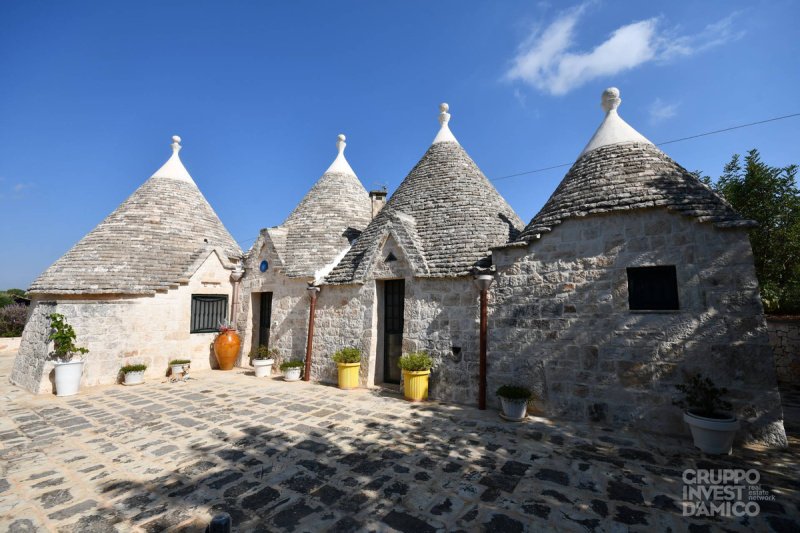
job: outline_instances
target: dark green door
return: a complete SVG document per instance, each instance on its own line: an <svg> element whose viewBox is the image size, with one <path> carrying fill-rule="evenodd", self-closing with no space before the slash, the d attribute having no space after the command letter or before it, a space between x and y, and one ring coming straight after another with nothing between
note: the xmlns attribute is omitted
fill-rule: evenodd
<svg viewBox="0 0 800 533"><path fill-rule="evenodd" d="M263 292L260 297L259 333L259 345L269 347L272 299L273 292Z"/></svg>
<svg viewBox="0 0 800 533"><path fill-rule="evenodd" d="M398 366L398 361L402 353L402 344L404 304L404 280L384 281L384 382L400 384L401 372Z"/></svg>

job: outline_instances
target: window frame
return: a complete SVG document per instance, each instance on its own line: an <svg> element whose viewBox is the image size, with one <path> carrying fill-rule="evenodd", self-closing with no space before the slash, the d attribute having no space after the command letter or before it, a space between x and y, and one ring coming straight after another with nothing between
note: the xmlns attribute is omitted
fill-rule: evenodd
<svg viewBox="0 0 800 533"><path fill-rule="evenodd" d="M628 308L630 312L639 313L667 313L680 311L680 293L678 284L677 269L676 265L647 265L647 266L626 267L626 276L628 296ZM658 292L662 299L656 302L652 295ZM648 300L642 296L648 293L652 297ZM662 284L662 287L655 286L654 291L654 283ZM657 272L661 271L660 277Z"/></svg>
<svg viewBox="0 0 800 533"><path fill-rule="evenodd" d="M192 294L190 308L190 334L215 333L219 331L219 324L227 321L228 317L228 310L229 296L226 294ZM209 327L207 323L203 325L206 327L196 328L195 306L195 302L202 301L203 298L214 303L222 302L222 317L214 316L207 319L207 320L215 323Z"/></svg>

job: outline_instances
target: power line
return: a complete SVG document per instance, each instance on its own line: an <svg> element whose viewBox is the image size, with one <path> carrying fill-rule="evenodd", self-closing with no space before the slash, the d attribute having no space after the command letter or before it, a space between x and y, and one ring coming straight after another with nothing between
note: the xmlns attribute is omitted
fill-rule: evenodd
<svg viewBox="0 0 800 533"><path fill-rule="evenodd" d="M786 119L800 116L800 112L787 115L739 125L680 138L656 143L656 146L661 146L669 144L703 137L762 124ZM555 169L561 168L572 165L572 163L561 164L519 173L493 178L489 181L498 181L515 177L542 172Z"/></svg>

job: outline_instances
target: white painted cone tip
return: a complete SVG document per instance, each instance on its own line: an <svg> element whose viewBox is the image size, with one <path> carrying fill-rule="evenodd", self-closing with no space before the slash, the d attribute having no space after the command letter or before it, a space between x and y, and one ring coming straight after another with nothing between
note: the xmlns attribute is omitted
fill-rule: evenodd
<svg viewBox="0 0 800 533"><path fill-rule="evenodd" d="M598 148L609 145L633 142L649 144L654 144L643 136L620 117L617 110L622 101L619 90L615 87L609 87L601 94L601 106L606 114L605 118L581 153L579 157Z"/></svg>
<svg viewBox="0 0 800 533"><path fill-rule="evenodd" d="M449 113L449 105L446 103L441 103L439 106L440 113L438 119L441 126L432 144L444 142L453 142L458 143L457 139L454 136L449 128L449 123L451 116Z"/></svg>
<svg viewBox="0 0 800 533"><path fill-rule="evenodd" d="M188 182L194 184L194 182L181 160L178 153L181 149L181 137L177 135L171 136L172 142L171 146L172 150L172 155L151 177L165 178Z"/></svg>
<svg viewBox="0 0 800 533"><path fill-rule="evenodd" d="M334 161L326 171L326 173L343 173L355 176L355 173L347 161L344 155L344 150L347 144L346 142L346 136L343 134L338 134L336 144L338 153Z"/></svg>

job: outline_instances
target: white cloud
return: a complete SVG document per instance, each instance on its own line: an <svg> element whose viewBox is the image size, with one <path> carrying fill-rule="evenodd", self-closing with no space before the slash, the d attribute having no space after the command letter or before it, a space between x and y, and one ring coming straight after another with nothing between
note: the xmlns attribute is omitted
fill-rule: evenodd
<svg viewBox="0 0 800 533"><path fill-rule="evenodd" d="M676 103L669 103L664 101L660 98L656 98L651 104L648 109L651 123L656 123L674 117L680 104Z"/></svg>
<svg viewBox="0 0 800 533"><path fill-rule="evenodd" d="M678 57L691 55L741 37L743 32L734 31L733 24L735 13L708 26L697 35L680 35L676 29L663 28L663 23L659 16L621 26L612 32L607 39L588 51L576 51L576 27L592 2L587 2L563 12L544 29L536 28L520 46L518 52L506 74L506 79L523 81L541 91L555 95L562 95L594 79L612 76L653 61L667 61Z"/></svg>

